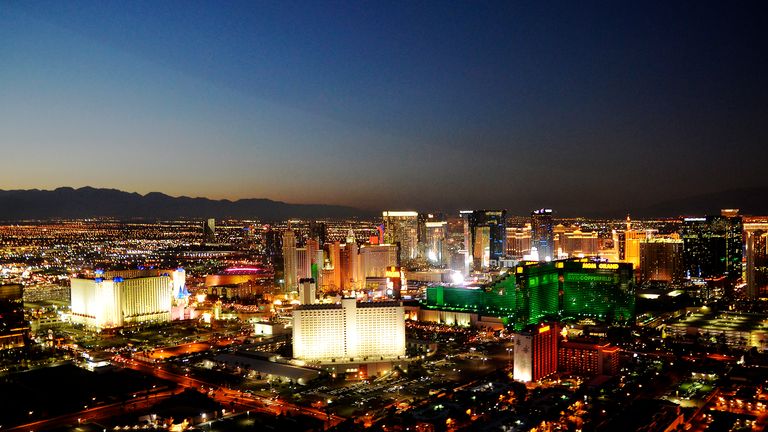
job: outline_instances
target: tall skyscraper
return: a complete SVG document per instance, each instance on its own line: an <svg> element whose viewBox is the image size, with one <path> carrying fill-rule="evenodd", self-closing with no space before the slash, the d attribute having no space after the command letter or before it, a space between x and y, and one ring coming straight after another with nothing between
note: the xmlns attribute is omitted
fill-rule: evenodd
<svg viewBox="0 0 768 432"><path fill-rule="evenodd" d="M203 222L203 235L205 243L211 243L215 242L215 218L210 218Z"/></svg>
<svg viewBox="0 0 768 432"><path fill-rule="evenodd" d="M524 227L509 227L506 229L507 237L507 249L506 254L511 257L517 259L522 259L524 255L529 255L531 250L531 227L529 223Z"/></svg>
<svg viewBox="0 0 768 432"><path fill-rule="evenodd" d="M558 360L558 344L559 332L557 323L544 323L537 325L533 325L518 333L514 333L514 359L513 378L518 381L526 382L537 381L557 372Z"/></svg>
<svg viewBox="0 0 768 432"><path fill-rule="evenodd" d="M472 265L475 270L487 269L498 265L499 259L503 257L506 251L506 210L476 210L467 216L469 227L469 242L471 250Z"/></svg>
<svg viewBox="0 0 768 432"><path fill-rule="evenodd" d="M289 292L295 290L297 285L297 262L296 237L294 232L289 225L288 229L283 233L282 238L283 263L284 273L284 284L285 290Z"/></svg>
<svg viewBox="0 0 768 432"><path fill-rule="evenodd" d="M427 221L424 226L425 232L425 239L426 257L431 263L440 265L446 263L447 253L447 247L446 243L447 235L447 221Z"/></svg>
<svg viewBox="0 0 768 432"><path fill-rule="evenodd" d="M383 211L384 232L385 242L392 244L399 245L400 250L399 255L400 262L404 262L416 258L418 254L418 213L414 211Z"/></svg>
<svg viewBox="0 0 768 432"><path fill-rule="evenodd" d="M342 281L341 244L339 241L335 241L328 244L329 267L332 271L330 280L326 282L329 286L331 291L336 291L340 290L342 286Z"/></svg>
<svg viewBox="0 0 768 432"><path fill-rule="evenodd" d="M747 296L752 299L768 297L768 220L762 221L752 221L744 223L744 229L746 236L746 264L745 277L747 284Z"/></svg>
<svg viewBox="0 0 768 432"><path fill-rule="evenodd" d="M536 248L538 255L540 261L548 261L556 259L554 246L553 217L553 209L543 208L532 212L531 217L532 237L531 246Z"/></svg>
<svg viewBox="0 0 768 432"><path fill-rule="evenodd" d="M360 276L360 259L359 250L353 233L351 229L342 248L340 253L341 263L341 289L346 290L351 290L360 288L363 281Z"/></svg>
<svg viewBox="0 0 768 432"><path fill-rule="evenodd" d="M665 238L653 238L640 241L640 279L642 282L657 281L676 284L682 282L684 274L683 259L683 241L679 239Z"/></svg>
<svg viewBox="0 0 768 432"><path fill-rule="evenodd" d="M738 210L729 210L724 210L720 216L685 218L682 225L682 236L684 244L684 263L687 276L693 278L715 278L724 276L732 282L742 276L742 269L743 227L742 218L737 214Z"/></svg>

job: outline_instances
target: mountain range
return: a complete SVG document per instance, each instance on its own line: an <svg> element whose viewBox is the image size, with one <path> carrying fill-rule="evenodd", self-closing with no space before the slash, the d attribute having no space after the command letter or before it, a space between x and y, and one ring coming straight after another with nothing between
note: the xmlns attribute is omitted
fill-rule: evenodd
<svg viewBox="0 0 768 432"><path fill-rule="evenodd" d="M290 218L329 218L357 216L362 217L373 216L370 212L346 206L315 204L293 204L267 199L213 200L208 198L174 197L158 192L152 192L147 194L131 193L113 189L102 189L87 187L75 189L68 187L62 187L54 190L0 190L0 220L17 220L67 218L111 217L123 219L130 218L159 219L182 217L187 218L232 218L257 219L269 221L284 220Z"/></svg>
<svg viewBox="0 0 768 432"><path fill-rule="evenodd" d="M16 220L101 217L157 219L176 218L238 218L271 221L299 218L373 217L378 213L347 206L316 204L292 204L263 198L232 200L214 200L206 198L174 197L158 192L152 192L144 195L111 189L61 187L54 190L0 190L0 220ZM629 213L633 218L672 217L676 216L717 214L721 208L739 208L742 214L755 215L768 215L768 187L752 187L697 195L661 202L655 205L632 209L596 210L582 216L623 218ZM567 209L554 208L558 214L572 216ZM525 209L511 210L508 214L528 214Z"/></svg>

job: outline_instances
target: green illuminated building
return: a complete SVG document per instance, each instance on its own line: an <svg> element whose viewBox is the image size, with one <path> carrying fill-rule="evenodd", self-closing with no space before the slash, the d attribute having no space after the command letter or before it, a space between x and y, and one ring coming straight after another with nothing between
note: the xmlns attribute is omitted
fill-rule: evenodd
<svg viewBox="0 0 768 432"><path fill-rule="evenodd" d="M459 311L501 318L506 324L518 329L550 319L565 320L575 320L587 318L608 322L628 322L634 318L634 278L631 263L599 263L580 260L567 260L544 263L529 263L515 267L512 271L492 283L478 287L450 287L442 286L428 287L426 300L422 306L428 309Z"/></svg>

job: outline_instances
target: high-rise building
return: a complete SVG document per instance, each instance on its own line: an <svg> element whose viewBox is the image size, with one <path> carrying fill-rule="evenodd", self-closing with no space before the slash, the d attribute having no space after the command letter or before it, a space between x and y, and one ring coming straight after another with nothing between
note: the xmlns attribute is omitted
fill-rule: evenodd
<svg viewBox="0 0 768 432"><path fill-rule="evenodd" d="M674 284L681 283L684 277L683 254L683 241L679 239L669 238L653 238L640 241L640 281L645 282L652 281L656 281Z"/></svg>
<svg viewBox="0 0 768 432"><path fill-rule="evenodd" d="M763 221L752 221L744 223L744 229L746 237L746 261L745 278L747 285L747 296L752 299L768 297L768 220Z"/></svg>
<svg viewBox="0 0 768 432"><path fill-rule="evenodd" d="M634 268L639 268L640 262L640 242L647 237L645 232L633 230L631 226L631 220L628 214L626 221L626 228L622 231L614 231L614 244L617 249L617 256L620 261L633 264Z"/></svg>
<svg viewBox="0 0 768 432"><path fill-rule="evenodd" d="M445 263L447 259L447 246L446 242L447 236L447 221L426 221L424 226L425 234L425 240L426 256L429 262L433 264L441 265Z"/></svg>
<svg viewBox="0 0 768 432"><path fill-rule="evenodd" d="M386 243L398 245L400 250L399 257L401 263L418 257L418 213L414 211L383 211L384 233L384 239Z"/></svg>
<svg viewBox="0 0 768 432"><path fill-rule="evenodd" d="M556 259L554 246L553 217L553 209L543 208L542 209L534 210L531 215L531 220L532 234L531 247L536 249L540 261L548 261Z"/></svg>
<svg viewBox="0 0 768 432"><path fill-rule="evenodd" d="M331 270L330 275L330 280L326 282L330 286L330 291L339 291L342 287L342 272L341 253L342 247L340 241L335 241L328 244L329 268Z"/></svg>
<svg viewBox="0 0 768 432"><path fill-rule="evenodd" d="M123 273L118 271L108 272L97 270L94 278L71 277L71 322L97 330L151 322L166 322L171 320L171 312L174 289L174 280L169 270L144 270L140 277L134 271Z"/></svg>
<svg viewBox="0 0 768 432"><path fill-rule="evenodd" d="M296 238L294 231L290 227L283 233L282 238L283 266L284 271L283 274L285 290L289 292L295 290L297 285L297 270L298 272L297 261Z"/></svg>
<svg viewBox="0 0 768 432"><path fill-rule="evenodd" d="M361 277L359 249L356 242L354 235L350 229L345 243L342 247L340 255L341 261L341 290L352 290L360 288L364 282L363 277Z"/></svg>
<svg viewBox="0 0 768 432"><path fill-rule="evenodd" d="M684 218L682 226L682 236L684 244L684 264L687 278L716 278L724 276L730 281L734 281L742 276L743 222L737 210L726 209L718 216Z"/></svg>
<svg viewBox="0 0 768 432"><path fill-rule="evenodd" d="M476 270L486 269L498 266L498 262L504 255L506 251L506 210L476 210L468 214L467 218L469 229L469 247L471 251L470 255L472 258L472 267Z"/></svg>
<svg viewBox="0 0 768 432"><path fill-rule="evenodd" d="M311 266L312 260L308 252L308 248L305 247L296 249L297 261L297 279L312 278Z"/></svg>
<svg viewBox="0 0 768 432"><path fill-rule="evenodd" d="M19 284L6 284L0 286L0 351L8 349L24 347L25 343L25 337L29 330L29 324L24 318L23 291L23 286Z"/></svg>
<svg viewBox="0 0 768 432"><path fill-rule="evenodd" d="M203 222L203 235L205 243L211 243L215 242L215 218L210 218Z"/></svg>
<svg viewBox="0 0 768 432"><path fill-rule="evenodd" d="M507 249L506 254L511 257L517 259L522 259L525 255L529 255L531 251L531 227L529 223L524 227L507 227L506 231L507 235Z"/></svg>
<svg viewBox="0 0 768 432"><path fill-rule="evenodd" d="M263 237L264 239L264 253L267 260L277 268L282 266L282 233L278 230L268 225L265 225Z"/></svg>
<svg viewBox="0 0 768 432"><path fill-rule="evenodd" d="M293 358L314 362L360 362L398 359L405 356L405 320L404 309L401 302L377 302L357 303L355 298L345 298L338 304L298 305L293 312Z"/></svg>
<svg viewBox="0 0 768 432"><path fill-rule="evenodd" d="M583 232L577 227L566 227L561 224L557 224L553 229L556 255L566 257L582 257L595 256L599 254L599 240L597 231Z"/></svg>
<svg viewBox="0 0 768 432"><path fill-rule="evenodd" d="M315 280L310 278L303 278L299 280L298 292L299 300L300 304L305 305L317 304L317 292L315 282Z"/></svg>
<svg viewBox="0 0 768 432"><path fill-rule="evenodd" d="M361 278L374 277L386 277L386 268L392 266L397 266L397 253L398 249L395 245L387 244L381 245L365 245L361 247L359 252L360 260Z"/></svg>
<svg viewBox="0 0 768 432"><path fill-rule="evenodd" d="M513 378L518 381L525 382L537 381L557 372L558 364L558 346L559 332L557 323L543 323L538 325L530 326L524 330L514 334L514 359Z"/></svg>

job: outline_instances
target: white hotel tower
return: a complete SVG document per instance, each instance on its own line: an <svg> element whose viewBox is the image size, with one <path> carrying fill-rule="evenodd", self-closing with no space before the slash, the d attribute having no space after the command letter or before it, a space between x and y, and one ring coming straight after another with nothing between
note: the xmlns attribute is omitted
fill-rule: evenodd
<svg viewBox="0 0 768 432"><path fill-rule="evenodd" d="M355 298L342 299L341 304L325 304L299 305L293 312L293 356L298 359L313 362L370 362L403 358L406 352L404 309L401 302L357 302Z"/></svg>
<svg viewBox="0 0 768 432"><path fill-rule="evenodd" d="M148 322L166 322L171 320L171 310L174 297L179 296L184 288L184 270L136 270L104 272L97 270L94 278L71 278L71 318L73 323L82 324L89 328L98 330Z"/></svg>

